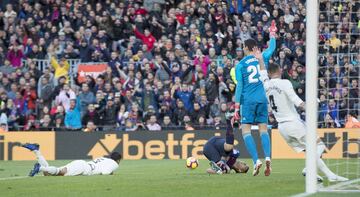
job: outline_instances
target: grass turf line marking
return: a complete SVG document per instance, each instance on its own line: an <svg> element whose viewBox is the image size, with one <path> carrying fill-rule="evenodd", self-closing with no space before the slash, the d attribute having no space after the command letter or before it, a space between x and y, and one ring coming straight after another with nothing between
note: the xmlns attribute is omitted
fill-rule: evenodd
<svg viewBox="0 0 360 197"><path fill-rule="evenodd" d="M332 186L326 188L320 189L316 192L326 193L330 192L339 193L356 193L360 192L360 190L339 190L339 188L350 185L357 182L360 182L360 179L357 179L349 181L345 182L342 182ZM301 193L299 194L294 195L291 197L304 197L309 196L314 194L306 193Z"/></svg>
<svg viewBox="0 0 360 197"><path fill-rule="evenodd" d="M322 189L320 190L321 192L336 191L343 187L350 186L351 188L351 184L355 183L360 182L360 178L352 180L351 181L341 182L335 185L330 186ZM349 191L353 191L360 192L360 190L348 190ZM342 190L345 191L346 191L346 190Z"/></svg>
<svg viewBox="0 0 360 197"><path fill-rule="evenodd" d="M292 197L305 197L310 196L316 193L308 193L304 192L306 193L302 193L291 196Z"/></svg>
<svg viewBox="0 0 360 197"><path fill-rule="evenodd" d="M28 176L15 176L13 177L8 177L0 178L0 181L12 180L17 179L22 179L30 177Z"/></svg>

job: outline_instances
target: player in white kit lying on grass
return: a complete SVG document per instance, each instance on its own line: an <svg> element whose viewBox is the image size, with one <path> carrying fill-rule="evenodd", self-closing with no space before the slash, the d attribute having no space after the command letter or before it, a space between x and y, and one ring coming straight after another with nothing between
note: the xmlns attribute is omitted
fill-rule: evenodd
<svg viewBox="0 0 360 197"><path fill-rule="evenodd" d="M268 70L266 70L262 55L260 50L256 49L255 57L259 60L260 68L260 79L263 83L266 93L266 95L273 113L278 123L278 128L280 133L287 143L291 147L298 153L306 150L306 131L307 129L305 123L301 119L294 106L304 109L305 111L305 104L296 94L290 81L286 79L281 79L281 70L279 65L273 63L268 66ZM325 150L325 146L319 137L317 140L317 153L318 157L317 161L317 165L320 171L324 173L330 182L343 181L347 181L348 179L335 174L329 169L321 158L322 155ZM318 175L318 181L322 181L322 177ZM304 169L302 173L306 176L306 169ZM268 78L268 72L271 79Z"/></svg>
<svg viewBox="0 0 360 197"><path fill-rule="evenodd" d="M112 175L113 173L119 166L120 161L122 158L121 154L117 152L113 152L109 157L110 158L102 157L98 158L92 161L87 162L83 160L75 160L64 166L60 167L50 166L39 150L39 144L32 144L28 143L21 146L31 151L36 155L38 162L34 166L34 168L30 171L29 176L33 177L40 172L43 172L45 176L72 176L85 175L83 176L92 175Z"/></svg>

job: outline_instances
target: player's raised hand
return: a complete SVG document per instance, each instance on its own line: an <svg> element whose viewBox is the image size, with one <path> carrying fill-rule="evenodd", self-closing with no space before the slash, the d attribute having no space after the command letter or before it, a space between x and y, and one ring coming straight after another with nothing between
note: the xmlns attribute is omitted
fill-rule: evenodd
<svg viewBox="0 0 360 197"><path fill-rule="evenodd" d="M271 25L269 29L270 35L270 37L275 37L277 30L278 30L276 26L275 20L272 20L272 21Z"/></svg>

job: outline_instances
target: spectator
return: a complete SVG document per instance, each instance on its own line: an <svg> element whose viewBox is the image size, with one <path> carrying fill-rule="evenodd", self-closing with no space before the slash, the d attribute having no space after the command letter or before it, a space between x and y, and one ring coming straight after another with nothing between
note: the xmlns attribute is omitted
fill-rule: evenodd
<svg viewBox="0 0 360 197"><path fill-rule="evenodd" d="M22 46L18 46L14 44L10 46L7 54L7 58L10 62L13 67L16 68L21 67L22 65L21 58L23 58Z"/></svg>
<svg viewBox="0 0 360 197"><path fill-rule="evenodd" d="M286 56L286 53L284 51L280 51L279 53L279 57L276 59L279 59L275 62L280 65L281 68L286 70L290 68L291 62Z"/></svg>
<svg viewBox="0 0 360 197"><path fill-rule="evenodd" d="M154 45L154 44L156 41L155 37L152 35L149 29L145 29L144 32L144 34L139 31L134 25L133 28L136 36L137 37L142 40L142 41L147 47L149 52L150 51L153 49Z"/></svg>
<svg viewBox="0 0 360 197"><path fill-rule="evenodd" d="M85 129L82 130L85 132L93 132L98 131L98 129L96 125L95 126L94 122L90 121L88 121Z"/></svg>
<svg viewBox="0 0 360 197"><path fill-rule="evenodd" d="M243 56L243 41L249 38L257 39L260 48L267 48L269 38L268 29L271 20L276 20L279 31L276 40L277 46L270 62L279 63L283 70L283 77L291 80L298 95L304 99L306 65L304 52L305 42L305 0L299 0L288 5L272 0L264 6L264 1L243 1L242 10L230 9L228 4L214 3L209 7L205 1L187 4L183 1L166 1L166 5L143 3L136 1L97 3L90 1L86 4L75 1L69 10L61 5L50 5L54 1L43 1L39 3L27 3L9 4L3 12L3 16L0 22L0 102L6 105L13 100L18 118L14 121L8 118L10 128L13 123L22 126L31 125L25 129L37 129L45 115L41 110L48 105L53 119L59 114L58 124L52 130L61 130L65 114L63 106L69 111L70 100L79 98L81 105L82 124L86 125L89 120L95 121L95 125L104 120L106 113L114 120L107 119L112 124L118 123L121 130L131 131L144 127L142 123L155 114L160 121L168 116L176 127L185 125L184 116L188 114L193 117L194 109L203 115L191 121L196 124L201 124L201 128L221 128L224 121L224 106L231 104L235 86L230 77L231 70ZM347 114L359 108L358 90L360 58L357 54L360 46L360 40L356 37L358 17L355 13L360 4L356 2L342 2L343 9L332 12L330 8L337 7L339 2L324 0L320 2L321 10L326 11L319 15L319 91L321 110L318 114L322 125L328 112L331 119L327 118L328 125L338 126L337 122L343 126ZM76 69L76 63L70 67L73 58L78 58L83 62L107 62L109 66L104 74L85 76L88 90L77 92L77 87L73 85ZM88 111L86 111L91 91L95 98L90 118L84 119ZM24 94L27 82L30 86L29 93L35 92L36 98ZM334 99L336 109L328 110L330 99ZM107 107L109 97L113 98L113 108ZM200 111L194 108L194 103L199 103ZM333 110L338 110L337 118L333 117ZM82 83L75 81L75 85L83 87ZM32 12L24 12L23 7ZM188 127L192 127L190 122L186 122ZM153 106L150 114L148 107ZM50 58L50 67L46 65Z"/></svg>
<svg viewBox="0 0 360 197"><path fill-rule="evenodd" d="M53 130L56 131L63 131L67 128L63 128L65 127L64 122L64 116L60 114L56 115L55 117Z"/></svg>
<svg viewBox="0 0 360 197"><path fill-rule="evenodd" d="M53 88L52 84L49 83L49 79L47 77L43 77L42 79L41 77L41 86L39 86L39 88L41 87L39 94L39 98L41 103L43 103L44 106L50 107L52 100L52 96Z"/></svg>
<svg viewBox="0 0 360 197"><path fill-rule="evenodd" d="M6 59L7 60L5 60L3 65L0 65L0 73L5 74L3 75L8 75L14 72L15 72L15 68L12 66L10 61Z"/></svg>
<svg viewBox="0 0 360 197"><path fill-rule="evenodd" d="M87 125L88 122L91 121L96 125L97 125L101 122L99 122L100 115L95 109L95 108L94 104L90 104L87 106L87 110L82 119L82 125Z"/></svg>
<svg viewBox="0 0 360 197"><path fill-rule="evenodd" d="M70 88L68 84L64 84L62 88L62 89L59 94L56 98L56 101L57 105L62 105L66 112L70 107L70 101L72 100L76 100L76 95L74 91Z"/></svg>
<svg viewBox="0 0 360 197"><path fill-rule="evenodd" d="M58 61L53 55L51 58L51 64L54 69L55 69L55 73L54 78L56 84L57 82L57 81L60 77L64 77L66 78L66 82L68 82L68 74L70 67L70 66L65 57L61 57L60 61Z"/></svg>
<svg viewBox="0 0 360 197"><path fill-rule="evenodd" d="M121 105L120 108L119 112L118 113L117 119L118 127L122 128L125 127L126 121L129 115L129 112L126 111L126 109L125 105Z"/></svg>
<svg viewBox="0 0 360 197"><path fill-rule="evenodd" d="M329 39L330 43L330 45L333 49L337 49L341 44L341 40L336 37L336 32L332 31L334 32L331 32L331 38Z"/></svg>
<svg viewBox="0 0 360 197"><path fill-rule="evenodd" d="M127 132L132 131L136 131L138 128L138 126L132 122L132 121L128 119L127 121L126 119L125 128L126 133Z"/></svg>
<svg viewBox="0 0 360 197"><path fill-rule="evenodd" d="M183 118L187 113L186 109L184 107L184 103L180 100L177 101L177 106L175 110L174 111L173 120L174 118L173 122L174 122L178 125L183 125Z"/></svg>
<svg viewBox="0 0 360 197"><path fill-rule="evenodd" d="M90 91L89 86L88 84L84 83L83 82L81 91L82 90L78 96L80 100L81 109L82 109L81 113L81 117L84 117L86 110L86 108L87 106L96 102L96 99L93 93L93 92Z"/></svg>
<svg viewBox="0 0 360 197"><path fill-rule="evenodd" d="M205 88L207 95L207 99L210 103L214 102L217 97L218 97L219 93L219 84L218 86L219 81L216 77L214 73L209 73L209 77L207 81L206 82Z"/></svg>
<svg viewBox="0 0 360 197"><path fill-rule="evenodd" d="M146 126L148 130L153 131L159 131L161 130L161 126L157 123L157 119L155 115L151 115Z"/></svg>
<svg viewBox="0 0 360 197"><path fill-rule="evenodd" d="M164 130L171 130L176 129L175 125L173 124L169 115L165 115L163 118L163 121L161 126L163 129Z"/></svg>
<svg viewBox="0 0 360 197"><path fill-rule="evenodd" d="M104 124L102 125L113 126L111 127L115 126L116 123L117 111L119 107L120 106L115 106L114 103L113 99L110 95L107 99L106 104L107 105L103 107L98 111L100 115L100 119L101 121L100 123Z"/></svg>
<svg viewBox="0 0 360 197"><path fill-rule="evenodd" d="M65 120L64 122L67 129L74 130L78 130L82 128L81 119L81 109L80 100L79 98L77 99L71 99L70 101L70 105L68 110L66 110L65 116Z"/></svg>
<svg viewBox="0 0 360 197"><path fill-rule="evenodd" d="M192 127L192 126L190 118L188 115L185 115L183 119L184 124L185 128L185 130L190 131L196 130Z"/></svg>
<svg viewBox="0 0 360 197"><path fill-rule="evenodd" d="M360 121L356 119L357 118L351 115L347 115L347 120L345 126L345 128L360 128Z"/></svg>
<svg viewBox="0 0 360 197"><path fill-rule="evenodd" d="M42 131L50 131L51 129L51 119L50 115L46 115L41 119L40 120L40 126L39 130Z"/></svg>
<svg viewBox="0 0 360 197"><path fill-rule="evenodd" d="M8 123L7 125L8 120L6 115L5 113L1 113L0 116L0 133L5 132L9 131L8 130Z"/></svg>
<svg viewBox="0 0 360 197"><path fill-rule="evenodd" d="M22 96L24 100L24 110L26 111L25 114L28 115L32 114L34 111L36 107L36 103L37 95L35 90L31 89L30 84L26 82L25 87L22 91Z"/></svg>

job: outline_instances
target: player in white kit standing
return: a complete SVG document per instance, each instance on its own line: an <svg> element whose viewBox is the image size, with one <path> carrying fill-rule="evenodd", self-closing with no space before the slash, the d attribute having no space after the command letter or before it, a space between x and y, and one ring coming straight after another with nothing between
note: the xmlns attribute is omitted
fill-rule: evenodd
<svg viewBox="0 0 360 197"><path fill-rule="evenodd" d="M39 150L39 144L32 144L28 143L21 146L31 151L36 155L38 162L34 166L34 167L28 175L32 177L41 172L43 172L45 176L74 176L85 175L83 176L92 175L111 175L119 166L120 161L122 158L121 154L117 152L113 152L109 157L110 158L102 157L98 158L92 161L87 162L83 160L75 160L64 166L60 167L50 166Z"/></svg>
<svg viewBox="0 0 360 197"><path fill-rule="evenodd" d="M295 106L305 110L305 102L300 99L295 92L290 81L286 79L281 79L281 70L279 65L273 63L268 66L268 70L266 70L261 52L258 48L255 58L259 59L260 69L260 78L264 85L268 101L274 115L278 123L278 128L280 133L287 143L291 147L298 153L306 150L306 126L297 112ZM318 167L326 176L330 182L341 181L347 181L348 179L335 174L329 169L321 158L322 154L326 147L319 137L317 140L317 153L318 157L317 162ZM306 169L304 169L302 173L306 176ZM322 181L322 177L318 176L318 181ZM268 76L269 73L271 80Z"/></svg>

